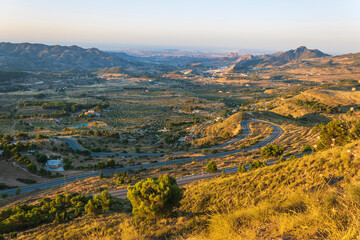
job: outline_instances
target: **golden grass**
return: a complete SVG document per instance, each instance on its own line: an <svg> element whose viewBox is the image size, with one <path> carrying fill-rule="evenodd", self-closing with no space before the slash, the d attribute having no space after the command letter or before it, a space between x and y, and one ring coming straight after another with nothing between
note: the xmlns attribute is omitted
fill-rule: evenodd
<svg viewBox="0 0 360 240"><path fill-rule="evenodd" d="M359 172L360 162L360 140L342 147L338 147L293 160L240 174L231 175L227 177L218 177L210 180L193 183L187 186L184 198L178 211L178 216L152 222L134 222L131 215L127 213L116 213L104 215L95 218L81 217L71 222L59 225L48 224L20 234L19 239L335 239L357 239L360 233L360 194Z"/></svg>
<svg viewBox="0 0 360 240"><path fill-rule="evenodd" d="M195 130L195 134L202 136L201 138L192 141L192 145L198 146L206 144L211 144L215 145L217 142L225 141L220 139L227 134L228 134L229 138L237 135L240 133L241 129L240 123L243 118L243 113L239 112L232 115L223 121L219 121L212 124L206 125Z"/></svg>

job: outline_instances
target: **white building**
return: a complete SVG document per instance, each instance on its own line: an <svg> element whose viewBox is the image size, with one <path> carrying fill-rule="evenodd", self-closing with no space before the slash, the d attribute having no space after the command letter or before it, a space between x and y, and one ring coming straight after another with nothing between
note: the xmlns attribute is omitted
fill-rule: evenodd
<svg viewBox="0 0 360 240"><path fill-rule="evenodd" d="M63 160L48 160L45 165L45 169L51 171L63 171Z"/></svg>

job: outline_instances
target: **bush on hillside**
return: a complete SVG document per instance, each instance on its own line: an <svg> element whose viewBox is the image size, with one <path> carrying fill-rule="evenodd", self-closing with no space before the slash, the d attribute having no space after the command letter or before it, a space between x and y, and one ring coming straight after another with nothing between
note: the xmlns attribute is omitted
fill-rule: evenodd
<svg viewBox="0 0 360 240"><path fill-rule="evenodd" d="M285 150L281 147L277 145L273 144L269 144L262 148L261 153L261 157L266 159L272 157L277 157L282 155L284 151Z"/></svg>
<svg viewBox="0 0 360 240"><path fill-rule="evenodd" d="M208 172L213 173L217 172L217 166L216 164L213 160L209 162L207 166L205 171Z"/></svg>
<svg viewBox="0 0 360 240"><path fill-rule="evenodd" d="M167 175L163 175L158 180L149 178L141 181L137 183L133 186L128 187L128 191L127 195L132 204L133 208L133 213L136 217L152 219L160 217L167 217L172 213L174 208L179 206L180 201L183 196L183 189L178 186L175 179Z"/></svg>

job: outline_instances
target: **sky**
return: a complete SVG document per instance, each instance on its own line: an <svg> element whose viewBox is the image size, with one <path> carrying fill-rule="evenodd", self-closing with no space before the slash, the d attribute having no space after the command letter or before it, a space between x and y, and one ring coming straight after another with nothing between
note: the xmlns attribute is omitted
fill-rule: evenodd
<svg viewBox="0 0 360 240"><path fill-rule="evenodd" d="M0 42L24 42L69 45L78 45L84 47L95 47L105 50L112 50L126 48L167 48L230 51L253 49L272 51L293 49L303 45L311 49L316 48L328 53L341 53L360 52L360 0L179 0L43 0L0 0Z"/></svg>

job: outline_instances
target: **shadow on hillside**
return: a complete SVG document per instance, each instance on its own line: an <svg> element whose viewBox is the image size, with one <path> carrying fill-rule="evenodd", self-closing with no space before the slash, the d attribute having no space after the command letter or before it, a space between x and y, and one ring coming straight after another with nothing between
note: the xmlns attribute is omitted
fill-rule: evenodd
<svg viewBox="0 0 360 240"><path fill-rule="evenodd" d="M331 121L332 119L317 113L310 113L303 116L299 118L295 118L283 115L269 111L260 111L258 112L252 112L251 114L247 114L247 118L251 120L254 116L255 117L259 120L263 120L272 122L275 124L292 124L300 126L304 126L311 127L317 125L315 124L327 123Z"/></svg>
<svg viewBox="0 0 360 240"><path fill-rule="evenodd" d="M301 122L306 123L307 126L313 126L316 124L323 123L327 124L329 122L333 120L323 115L316 113L309 113L304 115L303 116L296 119L297 122Z"/></svg>

